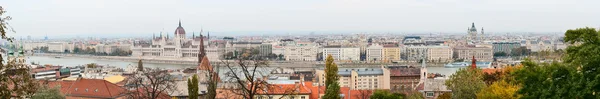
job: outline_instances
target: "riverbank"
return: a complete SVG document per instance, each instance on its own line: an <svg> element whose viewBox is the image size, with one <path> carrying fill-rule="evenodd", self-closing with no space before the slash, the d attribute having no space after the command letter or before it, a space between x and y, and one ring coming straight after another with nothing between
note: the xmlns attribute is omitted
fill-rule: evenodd
<svg viewBox="0 0 600 99"><path fill-rule="evenodd" d="M141 59L145 63L151 63L170 64L193 65L197 65L197 58L170 58L148 57L140 57L118 56L96 56L90 55L68 54L44 53L36 53L32 56L59 57L63 57L86 58L90 59L109 60L123 61L132 62L137 62ZM376 63L354 62L345 62L341 61L337 62L338 66L347 68L368 67L379 67L383 65L386 66L391 66L395 65L402 66L421 66L421 63L404 62L398 63ZM270 61L270 65L278 67L295 67L304 68L323 67L325 62L321 61ZM444 67L445 63L427 63L427 67ZM222 62L219 60L213 60L210 62L214 64Z"/></svg>
<svg viewBox="0 0 600 99"><path fill-rule="evenodd" d="M66 57L85 58L93 59L108 60L126 61L129 62L138 62L139 60L143 60L144 62L153 63L172 64L185 64L192 65L197 64L197 62L196 58L164 58L144 57L139 57L119 56L99 56L87 55L69 54L65 54L45 53L36 53L31 56L37 56L56 57Z"/></svg>

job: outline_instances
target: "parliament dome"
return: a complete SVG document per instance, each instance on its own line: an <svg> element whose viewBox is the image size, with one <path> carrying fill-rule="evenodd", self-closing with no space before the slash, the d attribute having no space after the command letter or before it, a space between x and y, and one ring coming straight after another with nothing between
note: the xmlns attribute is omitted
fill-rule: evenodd
<svg viewBox="0 0 600 99"><path fill-rule="evenodd" d="M183 27L181 25L181 21L179 21L179 25L175 31L174 34L175 32L175 36L176 35L180 34L185 35L185 31Z"/></svg>

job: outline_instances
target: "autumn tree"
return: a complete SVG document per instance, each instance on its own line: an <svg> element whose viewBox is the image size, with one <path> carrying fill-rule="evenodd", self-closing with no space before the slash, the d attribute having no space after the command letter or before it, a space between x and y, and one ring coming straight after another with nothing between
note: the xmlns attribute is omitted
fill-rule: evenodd
<svg viewBox="0 0 600 99"><path fill-rule="evenodd" d="M452 94L449 92L445 92L447 93L444 93L438 96L437 99L452 99Z"/></svg>
<svg viewBox="0 0 600 99"><path fill-rule="evenodd" d="M500 81L494 83L487 87L483 89L479 92L477 94L477 98L480 99L516 99L520 98L520 95L516 93L520 88L521 87L515 84L512 84L504 80L500 80Z"/></svg>
<svg viewBox="0 0 600 99"><path fill-rule="evenodd" d="M466 68L461 68L448 79L445 84L449 90L452 90L452 97L455 99L472 99L476 98L476 93L480 90L486 87L485 82L484 84L482 73L480 69L476 68L472 68L464 69Z"/></svg>
<svg viewBox="0 0 600 99"><path fill-rule="evenodd" d="M511 67L513 66L505 67L492 73L484 73L484 80L487 86L483 89L477 93L477 97L481 99L515 99L520 98L521 95L516 92L521 88L521 85L516 82L514 73L522 68L521 64L520 66L519 64L518 66Z"/></svg>
<svg viewBox="0 0 600 99"><path fill-rule="evenodd" d="M325 84L326 88L325 95L322 97L325 99L340 99L341 97L339 96L340 92L340 88L338 80L339 80L338 69L337 65L334 62L334 60L332 56L330 55L328 55L326 59L325 70Z"/></svg>
<svg viewBox="0 0 600 99"><path fill-rule="evenodd" d="M199 84L198 80L198 76L195 74L191 77L193 78L188 79L187 83L188 85L187 84L188 88L188 93L189 97L187 98L192 99L198 99Z"/></svg>
<svg viewBox="0 0 600 99"><path fill-rule="evenodd" d="M13 96L17 96L17 98L25 98L34 94L38 84L34 80L30 74L30 67L19 61L10 55L9 54L8 61L5 61L3 56L1 56L6 54L0 54L0 69L0 98L4 99L8 99ZM6 35L9 32L15 32L9 24L8 21L13 18L5 15L6 12L2 6L0 6L0 34L2 39L12 42L13 38ZM6 48L1 50L7 50Z"/></svg>

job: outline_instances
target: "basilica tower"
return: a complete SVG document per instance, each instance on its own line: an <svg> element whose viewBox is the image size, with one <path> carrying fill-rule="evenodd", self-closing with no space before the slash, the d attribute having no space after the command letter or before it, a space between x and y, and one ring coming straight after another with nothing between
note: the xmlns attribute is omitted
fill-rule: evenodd
<svg viewBox="0 0 600 99"><path fill-rule="evenodd" d="M468 32L467 39L470 41L474 41L478 38L477 31L476 27L475 26L473 22L472 25L469 29L468 27Z"/></svg>

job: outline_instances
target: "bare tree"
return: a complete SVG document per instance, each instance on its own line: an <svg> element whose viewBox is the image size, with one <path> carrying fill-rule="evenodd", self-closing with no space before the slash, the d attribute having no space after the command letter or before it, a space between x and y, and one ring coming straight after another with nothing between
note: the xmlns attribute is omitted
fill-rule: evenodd
<svg viewBox="0 0 600 99"><path fill-rule="evenodd" d="M132 98L147 99L155 99L160 98L165 96L163 95L168 93L166 91L175 89L175 80L173 76L169 75L167 71L156 68L152 69L148 68L145 68L145 70L136 72L136 74L130 77L127 82L126 86L130 89L136 90L131 93Z"/></svg>
<svg viewBox="0 0 600 99"><path fill-rule="evenodd" d="M224 65L228 70L228 73L225 75L229 78L228 80L235 83L237 87L236 87L232 91L232 93L243 96L246 99L253 99L254 96L259 93L263 93L268 92L268 87L269 85L266 80L261 79L259 78L264 76L263 75L261 71L263 67L268 66L266 62L267 61L256 59L250 60L246 60L242 58L238 58L235 63L233 63L222 61Z"/></svg>
<svg viewBox="0 0 600 99"><path fill-rule="evenodd" d="M268 93L270 88L268 87L270 86L265 79L266 75L264 73L263 75L265 67L268 67L268 62L260 57L256 54L251 54L254 53L250 50L242 50L243 54L239 56L233 61L227 61L221 60L223 67L227 68L227 73L225 74L226 78L225 81L234 83L236 87L232 88L232 93L242 96L246 99L253 99L256 94L263 93ZM260 79L261 76L264 79Z"/></svg>

